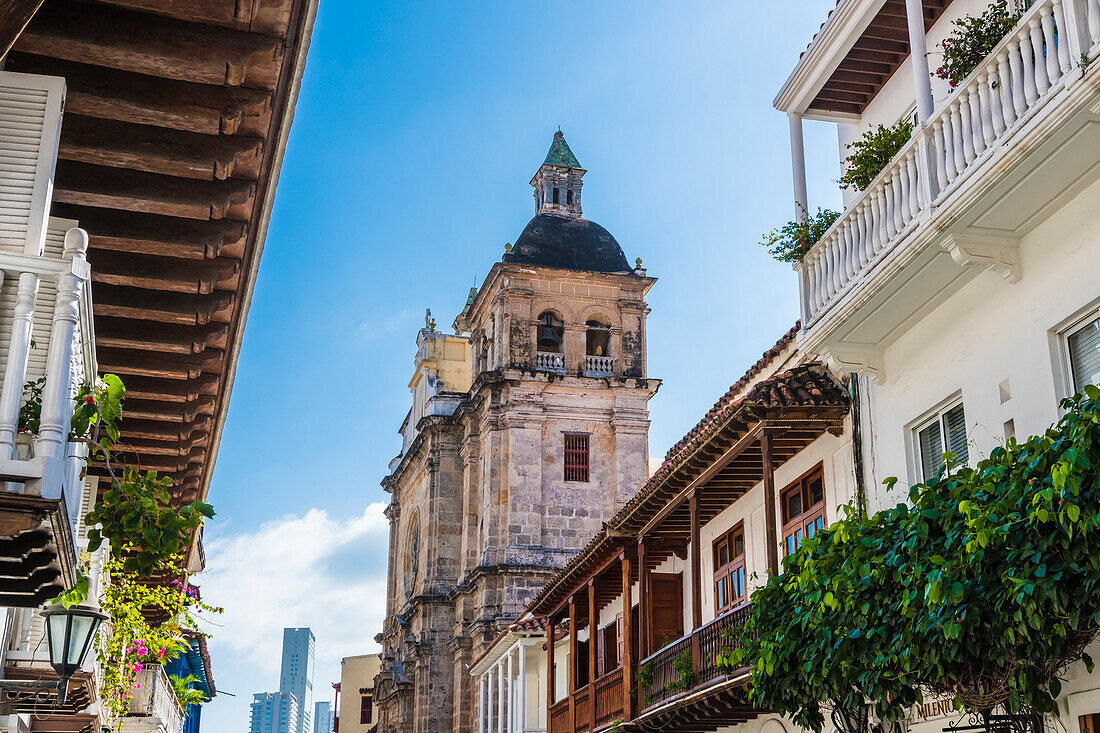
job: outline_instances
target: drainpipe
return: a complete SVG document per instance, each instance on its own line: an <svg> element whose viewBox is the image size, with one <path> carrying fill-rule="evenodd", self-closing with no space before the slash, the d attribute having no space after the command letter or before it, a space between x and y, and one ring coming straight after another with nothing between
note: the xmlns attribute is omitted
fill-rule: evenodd
<svg viewBox="0 0 1100 733"><path fill-rule="evenodd" d="M855 496L857 508L862 516L867 517L867 502L864 476L861 417L861 397L859 387L858 375L853 372L849 377L849 388L852 406L851 410L852 420L852 444L855 481Z"/></svg>

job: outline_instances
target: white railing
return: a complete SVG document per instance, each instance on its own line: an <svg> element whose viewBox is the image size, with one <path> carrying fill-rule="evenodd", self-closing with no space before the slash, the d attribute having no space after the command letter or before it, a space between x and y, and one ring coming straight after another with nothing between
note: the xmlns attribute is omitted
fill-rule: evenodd
<svg viewBox="0 0 1100 733"><path fill-rule="evenodd" d="M1095 51L1100 42L1100 0L1088 0L1087 20L1077 17L1067 0L1035 0L1017 25L950 95L922 127L797 264L801 279L803 323L811 324L897 242L918 226L915 222L954 189L1014 131L1064 87L1064 80L1077 62L1077 26L1087 27Z"/></svg>
<svg viewBox="0 0 1100 733"><path fill-rule="evenodd" d="M615 361L614 357L604 356L586 355L585 360L585 372L587 376L606 376L614 374Z"/></svg>
<svg viewBox="0 0 1100 733"><path fill-rule="evenodd" d="M564 355L560 353L537 352L536 359L536 366L537 370L543 371L564 372L565 368L564 359Z"/></svg>
<svg viewBox="0 0 1100 733"><path fill-rule="evenodd" d="M153 666L144 668L137 676L138 687L128 705L129 716L136 716L136 720L128 717L124 723L125 728L136 728L140 726L130 724L151 723L153 727L167 733L181 733L183 723L183 710L176 697L170 681L161 666Z"/></svg>

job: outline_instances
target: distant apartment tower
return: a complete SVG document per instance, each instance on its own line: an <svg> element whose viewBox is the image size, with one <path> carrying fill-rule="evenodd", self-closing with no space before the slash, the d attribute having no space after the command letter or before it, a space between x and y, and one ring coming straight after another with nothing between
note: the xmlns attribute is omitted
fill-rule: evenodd
<svg viewBox="0 0 1100 733"><path fill-rule="evenodd" d="M285 733L298 730L301 717L299 713L300 709L295 696L289 692L282 692L272 693L255 693L251 708L251 716L250 733Z"/></svg>
<svg viewBox="0 0 1100 733"><path fill-rule="evenodd" d="M299 715L295 726L283 729L278 733L313 733L311 722L313 715L313 682L315 647L315 638L310 628L284 628L279 692L293 694L298 705Z"/></svg>
<svg viewBox="0 0 1100 733"><path fill-rule="evenodd" d="M334 715L331 702L326 701L319 701L315 703L313 721L313 733L333 733L334 728L333 724L334 720Z"/></svg>

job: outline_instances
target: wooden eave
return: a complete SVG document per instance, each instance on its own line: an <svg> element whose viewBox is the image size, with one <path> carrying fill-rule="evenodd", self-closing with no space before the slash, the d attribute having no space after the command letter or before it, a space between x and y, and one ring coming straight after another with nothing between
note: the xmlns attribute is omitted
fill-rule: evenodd
<svg viewBox="0 0 1100 733"><path fill-rule="evenodd" d="M807 50L775 100L777 109L828 119L857 118L910 54L905 0L841 0ZM926 34L942 15L951 0L921 0Z"/></svg>
<svg viewBox="0 0 1100 733"><path fill-rule="evenodd" d="M99 371L118 373L129 388L121 436L129 462L162 470L173 477L175 500L182 503L206 496L247 311L315 11L317 0L45 0L17 39L4 62L6 70L64 76L68 88L51 214L76 220L88 232Z"/></svg>
<svg viewBox="0 0 1100 733"><path fill-rule="evenodd" d="M777 469L826 432L840 432L849 406L844 404L774 409L755 414L736 413L662 481L642 489L645 494L639 501L629 503L604 528L555 582L558 587L527 609L534 614L549 613L560 616L570 595L587 606L587 596L582 592L590 579L602 577L597 587L600 610L621 593L621 577L607 570L633 538L644 534L647 539L647 566L652 570L673 554L686 560L691 528L686 489L694 492L698 500L701 525L710 521L763 479L763 463L759 442L751 439L765 431L770 432L774 465ZM719 464L719 459L746 437L750 438L738 454ZM639 570L636 562L631 575L637 581Z"/></svg>

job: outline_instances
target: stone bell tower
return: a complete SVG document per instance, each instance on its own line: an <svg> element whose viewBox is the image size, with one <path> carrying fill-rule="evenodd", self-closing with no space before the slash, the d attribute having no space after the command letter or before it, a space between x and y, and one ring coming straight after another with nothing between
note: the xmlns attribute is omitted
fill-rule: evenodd
<svg viewBox="0 0 1100 733"><path fill-rule="evenodd" d="M556 214L567 218L578 219L582 218L581 197L582 179L586 171L582 168L566 142L563 134L559 129L555 134L549 151L544 161L530 182L534 189L536 215L541 214Z"/></svg>
<svg viewBox="0 0 1100 733"><path fill-rule="evenodd" d="M618 242L605 228L582 217L580 193L583 170L559 131L533 179L537 212L454 320L454 335L422 334L421 342L453 343L447 353L469 358L469 376L460 393L449 391L461 383L452 377L444 389L414 399L414 408L403 428L407 443L382 485L391 492L390 597L382 640L385 660L378 699L384 711L382 731L467 730L476 719L477 699L468 668L507 623L519 615L540 587L584 545L648 477L648 402L660 384L646 373L646 294L655 282L639 265L631 267ZM441 356L432 368L446 372Z"/></svg>

